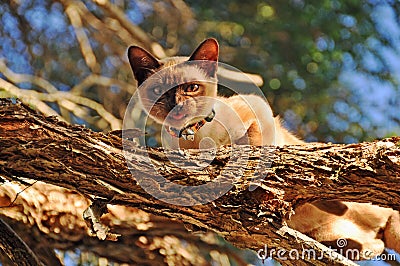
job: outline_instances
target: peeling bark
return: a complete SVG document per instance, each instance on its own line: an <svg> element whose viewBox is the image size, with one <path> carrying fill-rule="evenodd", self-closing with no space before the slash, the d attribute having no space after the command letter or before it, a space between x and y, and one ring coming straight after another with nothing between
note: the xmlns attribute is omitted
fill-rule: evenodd
<svg viewBox="0 0 400 266"><path fill-rule="evenodd" d="M50 117L45 118L22 104L0 99L0 175L3 179L22 182L24 177L77 191L91 200L93 196L107 203L135 207L150 213L183 221L192 230L213 230L238 247L258 250L266 245L270 249L277 248L302 250L308 247L313 247L320 251L324 249L316 243L290 233L284 226L284 222L290 215L294 207L305 202L321 199L340 199L345 201L368 202L400 210L400 136L373 142L347 145L329 144L308 144L303 146L265 147L242 146L238 147L221 147L210 165L200 171L178 166L187 164L188 158L201 164L200 153L195 151L168 151L161 149L144 149L133 144L126 149L131 159L128 164L134 176L130 172L122 152L122 141L118 136L93 132L81 126L72 126ZM222 182L232 183L233 187L228 192L211 203L189 207L169 204L152 197L138 185L138 180L150 182L157 172L165 178L177 184L194 185L204 184L219 177ZM178 193L166 190L168 183L161 183L153 187L158 194L189 201L194 199L196 195ZM333 264L342 265L351 262L335 261L327 255L321 260L281 261L288 266L310 263L317 265ZM243 163L230 163L234 156L248 158ZM263 178L254 178L254 172ZM148 164L149 157L154 165Z"/></svg>
<svg viewBox="0 0 400 266"><path fill-rule="evenodd" d="M13 182L0 185L0 215L25 242L45 265L62 265L53 250L72 250L78 248L83 252L87 251L114 262L136 265L166 265L166 262L172 262L176 265L210 265L205 258L211 251L216 251L223 256L228 256L240 266L246 265L244 261L231 250L219 245L215 235L211 233L200 236L189 234L181 222L143 212L135 208L118 205L108 205L108 213L101 218L101 223L109 227L113 232L121 235L117 241L100 241L86 225L82 215L91 202L80 194L70 190L56 186L38 182L28 187Z"/></svg>

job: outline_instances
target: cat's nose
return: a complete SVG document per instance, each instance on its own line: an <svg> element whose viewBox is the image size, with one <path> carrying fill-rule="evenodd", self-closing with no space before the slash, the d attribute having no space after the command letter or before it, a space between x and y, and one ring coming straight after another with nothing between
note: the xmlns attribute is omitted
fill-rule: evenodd
<svg viewBox="0 0 400 266"><path fill-rule="evenodd" d="M175 112L178 113L182 111L184 103L182 102L178 103L177 103L174 109L175 109Z"/></svg>
<svg viewBox="0 0 400 266"><path fill-rule="evenodd" d="M172 118L176 120L180 120L184 118L185 116L186 118L186 115L183 110L184 104L182 103L177 103L173 109L171 114Z"/></svg>

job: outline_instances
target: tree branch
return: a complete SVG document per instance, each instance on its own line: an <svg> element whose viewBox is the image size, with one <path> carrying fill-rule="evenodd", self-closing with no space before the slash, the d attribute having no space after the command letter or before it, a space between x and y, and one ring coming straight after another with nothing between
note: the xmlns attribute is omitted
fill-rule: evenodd
<svg viewBox="0 0 400 266"><path fill-rule="evenodd" d="M90 251L113 262L141 265L163 265L165 261L178 260L182 263L193 265L207 265L205 257L213 250L232 258L240 265L246 265L239 256L235 257L233 251L217 244L216 236L210 233L201 237L188 233L181 222L162 217L151 215L135 208L112 205L108 205L108 213L101 218L101 223L105 226L112 228L112 232L122 235L115 241L102 241L95 237L86 226L83 217L84 210L88 208L90 202L80 194L67 189L39 182L29 186L25 187L14 182L8 182L0 186L0 215L25 242L45 265L61 265L54 253L54 249L61 250L72 250L78 248L82 251ZM170 251L165 253L158 251L161 249Z"/></svg>
<svg viewBox="0 0 400 266"><path fill-rule="evenodd" d="M346 145L330 144L314 144L279 147L272 146L258 147L245 146L237 147L223 147L218 150L210 165L201 170L189 168L196 162L201 166L199 151L166 151L162 149L146 149L130 144L125 150L130 158L128 162L132 175L128 168L122 152L122 140L117 136L93 132L80 126L72 126L51 117L45 118L20 103L15 104L3 99L0 104L0 175L10 180L21 181L21 177L37 180L78 191L89 198L93 196L103 199L108 203L137 207L147 212L181 220L194 230L213 230L238 247L260 250L266 245L271 249L281 248L285 250L309 248L316 248L314 243L303 241L290 234L282 234L285 222L296 205L319 199L340 199L345 201L370 202L400 210L400 136L375 142ZM234 185L227 193L210 203L192 206L185 206L169 204L151 196L142 188L143 181L150 182L157 172L176 184L195 185L204 184L217 178L222 182L230 182ZM167 191L169 184L164 182L152 187L152 195L163 195L167 199L176 198L183 202L194 200L200 195ZM324 253L324 258L319 261L306 258L303 263L345 265ZM232 158L247 158L243 163L230 163ZM283 261L287 265L300 265L298 261ZM255 172L263 178L254 178ZM154 165L148 164L149 157Z"/></svg>

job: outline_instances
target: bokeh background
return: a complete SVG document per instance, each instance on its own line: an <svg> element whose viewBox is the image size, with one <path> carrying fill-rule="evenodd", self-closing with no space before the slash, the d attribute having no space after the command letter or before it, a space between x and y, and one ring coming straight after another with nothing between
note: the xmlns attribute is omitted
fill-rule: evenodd
<svg viewBox="0 0 400 266"><path fill-rule="evenodd" d="M262 89L276 114L281 116L289 129L308 141L327 141L341 143L349 143L371 140L400 134L400 5L399 1L313 0L268 1L262 0L245 1L241 0L186 0L77 1L69 0L8 0L0 2L0 97L15 97L48 115L57 115L71 123L83 124L94 130L106 132L120 128L126 107L136 87L126 56L127 48L131 45L140 45L160 58L177 55L188 55L206 37L215 37L220 43L220 60L249 73L260 75L263 80ZM138 124L144 116L137 108ZM154 138L150 143L155 146L158 140Z"/></svg>

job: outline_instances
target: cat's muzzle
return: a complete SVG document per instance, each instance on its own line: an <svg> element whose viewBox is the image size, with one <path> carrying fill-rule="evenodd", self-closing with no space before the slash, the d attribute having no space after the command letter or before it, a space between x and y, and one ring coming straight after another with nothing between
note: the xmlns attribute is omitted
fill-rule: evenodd
<svg viewBox="0 0 400 266"><path fill-rule="evenodd" d="M194 136L197 131L206 123L212 121L215 116L215 112L213 109L210 115L198 122L189 125L180 130L172 127L167 127L166 129L169 134L174 137L181 138L186 139L184 140L194 141Z"/></svg>

